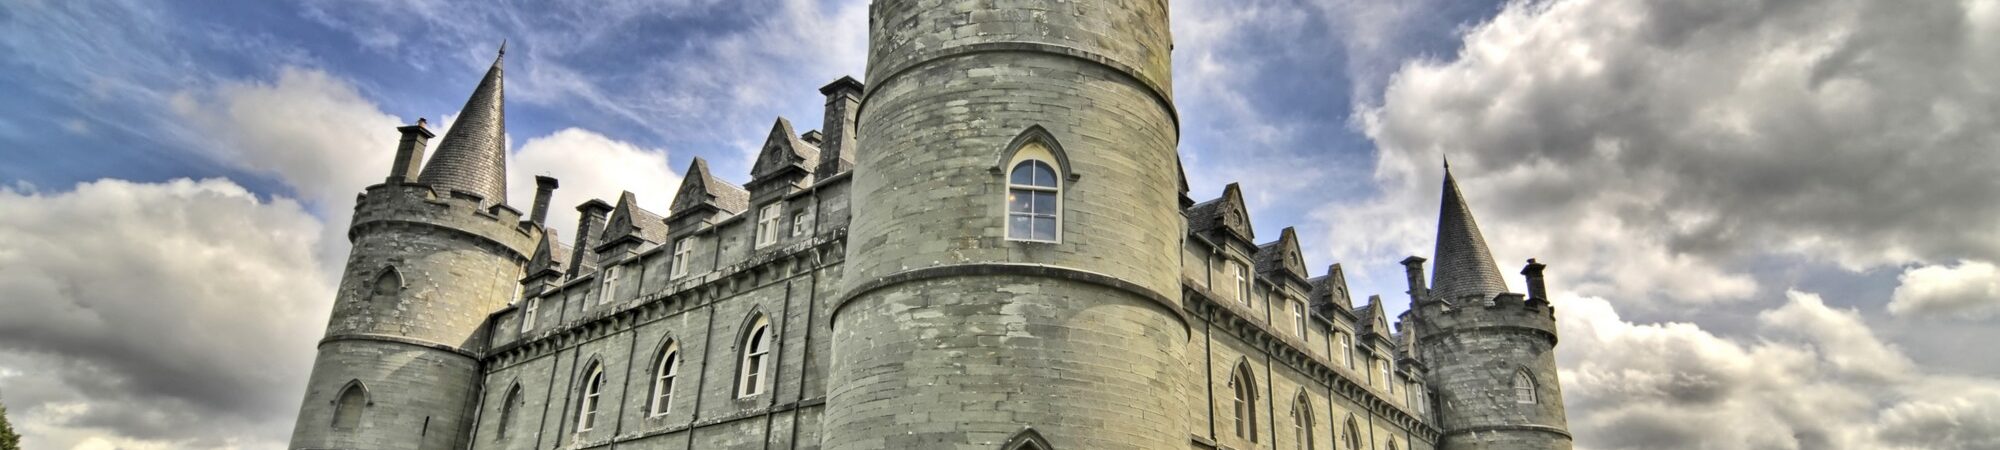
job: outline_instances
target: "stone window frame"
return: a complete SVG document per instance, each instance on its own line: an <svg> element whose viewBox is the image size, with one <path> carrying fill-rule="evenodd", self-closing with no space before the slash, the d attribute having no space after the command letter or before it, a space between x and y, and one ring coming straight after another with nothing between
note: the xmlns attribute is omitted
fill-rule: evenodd
<svg viewBox="0 0 2000 450"><path fill-rule="evenodd" d="M603 388L608 384L608 375L602 362L593 358L589 363L579 386L577 425L576 432L581 433L594 430L602 403Z"/></svg>
<svg viewBox="0 0 2000 450"><path fill-rule="evenodd" d="M670 264L670 278L677 278L686 276L689 272L689 263L692 258L694 251L695 236L686 236L674 241L672 251L672 260Z"/></svg>
<svg viewBox="0 0 2000 450"><path fill-rule="evenodd" d="M364 301L373 301L378 299L399 296L408 287L405 279L394 265L389 265L382 268L369 284L367 296L363 296Z"/></svg>
<svg viewBox="0 0 2000 450"><path fill-rule="evenodd" d="M1032 428L1026 428L1008 439L1000 447L1001 450L1053 450L1054 446L1051 444L1036 431Z"/></svg>
<svg viewBox="0 0 2000 450"><path fill-rule="evenodd" d="M670 414L674 392L678 379L678 367L682 360L679 344L676 340L668 338L657 355L651 386L651 394L647 399L647 418L660 417Z"/></svg>
<svg viewBox="0 0 2000 450"><path fill-rule="evenodd" d="M1308 338L1308 317L1306 310L1305 302L1301 299L1288 297L1287 302L1290 308L1294 324L1294 331L1296 336L1303 340Z"/></svg>
<svg viewBox="0 0 2000 450"><path fill-rule="evenodd" d="M519 407L524 403L523 389L519 382L515 381L511 385L506 394L502 396L499 417L499 421L496 425L495 441L504 441L509 438L508 434L518 416Z"/></svg>
<svg viewBox="0 0 2000 450"><path fill-rule="evenodd" d="M779 230L783 214L783 202L776 201L760 207L757 218L753 247L760 249L776 244L780 236Z"/></svg>
<svg viewBox="0 0 2000 450"><path fill-rule="evenodd" d="M769 372L772 346L774 341L770 318L761 313L754 313L751 319L747 321L742 336L739 340L739 354L737 375L736 398L745 399L766 393L770 380Z"/></svg>
<svg viewBox="0 0 2000 450"><path fill-rule="evenodd" d="M1005 195L1000 205L1003 238L1008 241L1030 243L1061 243L1065 232L1066 193L1081 177L1072 164L1059 140L1045 128L1039 125L1032 125L1027 127L998 152L990 171L1003 186ZM1049 188L1055 195L1054 218L1055 226L1053 240L1032 239L1032 235L1021 238L1015 238L1012 223L1011 197L1017 187L1031 189ZM1014 184L1012 174L1028 161L1038 161L1048 166L1056 177L1053 186L1030 186Z"/></svg>
<svg viewBox="0 0 2000 450"><path fill-rule="evenodd" d="M1520 368L1515 371L1512 384L1512 388L1514 392L1515 403L1531 405L1539 403L1539 384L1534 378L1532 372L1525 368Z"/></svg>
<svg viewBox="0 0 2000 450"><path fill-rule="evenodd" d="M544 297L538 296L524 301L521 327L520 332L524 334L535 329L537 315Z"/></svg>
<svg viewBox="0 0 2000 450"><path fill-rule="evenodd" d="M1258 442L1257 401L1256 383L1254 370L1246 360L1238 363L1230 377L1228 385L1231 389L1234 420L1235 436L1253 444Z"/></svg>
<svg viewBox="0 0 2000 450"><path fill-rule="evenodd" d="M331 402L334 406L329 428L338 431L350 431L360 429L368 406L373 406L372 394L362 381L356 379L352 379L339 389ZM351 421L343 421L343 414L349 408L359 408L351 417ZM350 394L357 395L354 401L350 402Z"/></svg>
<svg viewBox="0 0 2000 450"><path fill-rule="evenodd" d="M791 236L795 238L799 237L803 237L811 234L811 224L812 208L808 207L795 212L792 216Z"/></svg>
<svg viewBox="0 0 2000 450"><path fill-rule="evenodd" d="M1302 388L1295 397L1295 401L1292 410L1295 439L1294 445L1297 450L1316 450L1316 437L1314 433L1316 425L1316 418L1310 403L1310 398Z"/></svg>
<svg viewBox="0 0 2000 450"><path fill-rule="evenodd" d="M622 279L623 271L622 264L612 264L606 266L601 277L601 284L597 304L602 305L610 303L614 295L616 284Z"/></svg>
<svg viewBox="0 0 2000 450"><path fill-rule="evenodd" d="M1234 278L1234 282L1233 286L1235 290L1234 295L1239 303L1245 305L1251 305L1251 296L1254 284L1254 277L1248 273L1247 265L1232 258L1227 260L1229 267Z"/></svg>
<svg viewBox="0 0 2000 450"><path fill-rule="evenodd" d="M1363 447L1361 434L1358 419L1351 414L1349 414L1342 431L1341 440L1345 445L1347 450L1361 450Z"/></svg>
<svg viewBox="0 0 2000 450"><path fill-rule="evenodd" d="M1006 195L1006 218L1003 222L1005 237L1008 241L1043 243L1061 243L1063 232L1063 211L1064 205L1063 184L1061 179L1042 180L1037 175L1045 170L1049 175L1056 176L1060 172L1047 157L1042 155L1041 145L1032 145L1020 153L1017 161L1008 172ZM1039 229L1033 224L1040 220L1048 220L1054 224L1047 238L1040 237L1035 233ZM1045 195L1052 199L1052 211L1041 211L1033 199ZM1016 211L1015 206L1016 196L1029 196L1026 211ZM1028 219L1028 228L1023 230L1014 224L1016 217ZM1025 182L1018 178L1025 172L1029 178Z"/></svg>
<svg viewBox="0 0 2000 450"><path fill-rule="evenodd" d="M1343 353L1343 360L1347 369L1351 370L1355 370L1355 356L1353 339L1351 334L1343 330L1336 329L1334 333Z"/></svg>

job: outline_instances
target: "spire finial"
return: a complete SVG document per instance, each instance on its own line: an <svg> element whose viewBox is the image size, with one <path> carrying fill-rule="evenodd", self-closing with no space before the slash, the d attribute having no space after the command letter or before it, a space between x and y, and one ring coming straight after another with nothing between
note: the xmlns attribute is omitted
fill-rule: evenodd
<svg viewBox="0 0 2000 450"><path fill-rule="evenodd" d="M506 50L507 43L507 39L503 38L503 41L499 47L498 52L498 56L504 57Z"/></svg>
<svg viewBox="0 0 2000 450"><path fill-rule="evenodd" d="M1440 154L1443 162L1443 168L1448 174L1450 170L1449 159L1448 154Z"/></svg>

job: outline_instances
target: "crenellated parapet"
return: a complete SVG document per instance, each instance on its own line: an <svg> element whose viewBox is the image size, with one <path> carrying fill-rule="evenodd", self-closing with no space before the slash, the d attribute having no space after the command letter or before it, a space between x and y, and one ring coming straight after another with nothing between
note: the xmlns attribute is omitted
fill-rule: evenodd
<svg viewBox="0 0 2000 450"><path fill-rule="evenodd" d="M1489 298L1476 294L1469 294L1452 301L1429 301L1419 308L1426 328L1419 338L1426 341L1440 339L1451 334L1476 331L1494 331L1524 333L1546 338L1552 346L1558 338L1553 306L1544 299L1532 299L1520 293L1500 293Z"/></svg>
<svg viewBox="0 0 2000 450"><path fill-rule="evenodd" d="M525 262L533 253L542 232L541 227L524 219L524 213L504 204L494 204L479 195L463 191L439 189L428 184L412 183L385 183L371 186L358 196L349 235L350 241L355 241L362 235L381 227L399 226L424 227L467 238Z"/></svg>

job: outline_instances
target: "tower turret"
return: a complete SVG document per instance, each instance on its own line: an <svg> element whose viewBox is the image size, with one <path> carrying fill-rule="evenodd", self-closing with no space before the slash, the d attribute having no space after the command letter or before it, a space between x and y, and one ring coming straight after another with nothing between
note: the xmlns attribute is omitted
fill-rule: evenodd
<svg viewBox="0 0 2000 450"><path fill-rule="evenodd" d="M1490 449L1571 449L1553 351L1557 341L1553 311L1546 300L1508 292L1460 189L1447 167L1439 215L1432 284L1427 290L1421 283L1422 258L1412 257L1404 262L1409 269L1417 345L1429 370L1429 385L1434 387L1443 450ZM1530 265L1531 287L1540 292L1539 265Z"/></svg>
<svg viewBox="0 0 2000 450"><path fill-rule="evenodd" d="M390 182L369 187L359 198L349 232L352 246L325 336L321 342L289 447L298 449L464 449L479 386L478 333L488 314L505 306L519 287L523 267L542 238L540 225L522 221L522 213L504 204L503 150L499 148L505 130L500 121L500 64L498 58L417 183L404 182L415 156L397 162ZM427 137L428 131L404 127L405 136Z"/></svg>
<svg viewBox="0 0 2000 450"><path fill-rule="evenodd" d="M1179 305L1179 263L1185 219L1180 215L1176 115L1170 93L1168 4L1157 0L950 2L931 0L875 0L870 7L871 42L866 89L861 94L852 188L852 211L841 295L834 299L828 393L821 440L829 450L896 448L997 448L1012 437L1037 434L1055 448L1156 449L1188 447L1186 386L1188 326Z"/></svg>

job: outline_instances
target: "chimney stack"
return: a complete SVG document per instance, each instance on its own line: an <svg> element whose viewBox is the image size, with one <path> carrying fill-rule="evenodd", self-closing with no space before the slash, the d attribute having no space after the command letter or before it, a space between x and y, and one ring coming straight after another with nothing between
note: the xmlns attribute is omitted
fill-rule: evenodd
<svg viewBox="0 0 2000 450"><path fill-rule="evenodd" d="M396 184L408 182L417 178L426 151L428 140L436 136L427 129L427 120L420 117L415 125L398 127L401 136L396 152L391 172L387 179L387 183Z"/></svg>
<svg viewBox="0 0 2000 450"><path fill-rule="evenodd" d="M856 143L856 125L861 98L864 88L862 83L850 77L843 77L820 89L827 98L820 148L821 162L815 173L817 178L822 179L852 167Z"/></svg>
<svg viewBox="0 0 2000 450"><path fill-rule="evenodd" d="M1527 264L1522 271L1521 274L1525 275L1527 280L1530 300L1539 299L1546 301L1548 299L1546 289L1543 273L1545 265L1538 262L1532 258L1527 260Z"/></svg>
<svg viewBox="0 0 2000 450"><path fill-rule="evenodd" d="M535 176L537 188L531 211L530 221L538 225L546 226L545 222L553 191L559 187L557 179L549 176Z"/></svg>
<svg viewBox="0 0 2000 450"><path fill-rule="evenodd" d="M1406 276L1412 308L1425 302L1429 293L1424 280L1424 271L1423 264L1428 260L1417 256L1411 256L1400 262L1406 267Z"/></svg>
<svg viewBox="0 0 2000 450"><path fill-rule="evenodd" d="M608 214L612 209L611 205L595 198L577 207L577 211L581 213L571 254L572 259L569 272L571 278L594 271L597 263L596 252L588 250L595 246L605 224Z"/></svg>

